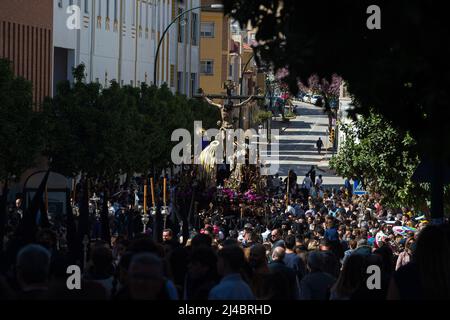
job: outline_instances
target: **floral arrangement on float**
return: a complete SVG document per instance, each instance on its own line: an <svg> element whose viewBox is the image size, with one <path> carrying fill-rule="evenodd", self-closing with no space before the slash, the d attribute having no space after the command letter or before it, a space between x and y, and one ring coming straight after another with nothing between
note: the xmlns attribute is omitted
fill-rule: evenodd
<svg viewBox="0 0 450 320"><path fill-rule="evenodd" d="M266 196L257 193L254 187L250 187L247 191L243 192L238 191L240 186L239 184L231 180L225 180L224 186L221 190L223 197L228 199L233 202L233 201L237 201L242 204L252 204L264 202L266 200Z"/></svg>

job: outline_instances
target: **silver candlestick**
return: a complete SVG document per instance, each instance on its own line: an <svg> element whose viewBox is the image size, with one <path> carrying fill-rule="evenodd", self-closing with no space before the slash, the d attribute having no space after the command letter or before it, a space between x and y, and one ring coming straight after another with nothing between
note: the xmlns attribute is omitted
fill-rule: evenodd
<svg viewBox="0 0 450 320"><path fill-rule="evenodd" d="M161 215L163 216L164 222L164 229L166 229L166 226L167 218L169 214L169 208L168 206L165 206L161 207Z"/></svg>
<svg viewBox="0 0 450 320"><path fill-rule="evenodd" d="M142 208L142 218L141 218L143 225L143 233L145 234L147 229L147 225L149 221L149 214L145 211Z"/></svg>

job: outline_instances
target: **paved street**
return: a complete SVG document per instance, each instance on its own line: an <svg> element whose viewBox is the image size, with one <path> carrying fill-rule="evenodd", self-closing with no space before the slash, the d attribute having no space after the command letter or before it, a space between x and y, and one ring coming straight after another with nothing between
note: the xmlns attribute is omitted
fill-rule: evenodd
<svg viewBox="0 0 450 320"><path fill-rule="evenodd" d="M317 175L323 174L324 185L330 186L343 185L344 179L337 177L329 168L328 163L332 153L326 150L329 145L327 129L328 123L328 117L323 112L321 108L302 102L295 102L296 108L297 118L286 122L282 122L280 117L271 123L273 129L278 128L280 131L280 135L276 137L279 143L279 159L280 167L279 172L280 176L285 177L289 169L293 169L296 173L298 177L298 183L301 183L305 174L309 171L312 165L318 166ZM320 156L315 145L320 136L325 144Z"/></svg>

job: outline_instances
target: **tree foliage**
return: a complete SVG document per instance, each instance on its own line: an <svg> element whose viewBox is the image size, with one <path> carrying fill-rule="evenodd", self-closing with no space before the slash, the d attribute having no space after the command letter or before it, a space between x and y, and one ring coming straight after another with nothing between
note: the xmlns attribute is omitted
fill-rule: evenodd
<svg viewBox="0 0 450 320"><path fill-rule="evenodd" d="M431 213L438 223L443 214L444 177L450 172L450 153L449 98L450 42L443 40L450 38L450 25L448 21L448 12L443 3L436 0L425 1L421 0L344 0L340 1L318 0L314 1L294 0L224 0L225 12L240 23L242 28L250 25L257 29L255 55L260 64L270 65L274 70L288 69L285 79L294 95L298 90L298 81L305 82L311 74L317 74L321 78L326 78L335 73L340 75L347 82L347 88L353 99L354 108L350 112L354 118L357 114L370 116L371 109L382 115L400 129L409 132L416 142L422 159L429 158L432 164L427 174L431 183L433 208ZM369 9L376 5L382 29L368 28L375 12Z"/></svg>
<svg viewBox="0 0 450 320"><path fill-rule="evenodd" d="M19 178L22 173L27 169L33 167L40 154L43 141L42 137L43 127L41 122L42 118L40 113L33 112L33 105L32 84L23 78L14 76L10 62L4 59L0 59L0 182L3 186L0 201L0 248L2 248L7 216L6 209L9 183Z"/></svg>
<svg viewBox="0 0 450 320"><path fill-rule="evenodd" d="M0 59L0 181L3 182L13 176L19 177L24 171L34 165L42 148L42 129L41 114L33 112L33 107L32 84L23 78L14 76L10 63L6 60Z"/></svg>
<svg viewBox="0 0 450 320"><path fill-rule="evenodd" d="M342 124L338 127L344 134L346 138L337 155L332 158L331 165L341 176L362 181L365 188L371 191L382 195L385 204L397 207L404 206L412 206L423 209L427 206L426 199L430 197L426 185L413 182L411 178L419 163L417 144L410 135L397 129L381 115L371 112L369 116L360 117L351 124Z"/></svg>
<svg viewBox="0 0 450 320"><path fill-rule="evenodd" d="M291 90L297 92L299 80L305 83L310 75L317 74L322 79L337 73L345 80L354 99L354 113L369 115L372 108L400 128L411 133L416 140L422 153L441 159L450 159L450 128L447 124L449 95L450 43L442 39L450 39L450 25L448 21L448 12L439 1L405 0L394 1L382 0L303 1L299 0L224 0L225 11L244 26L249 23L258 30L256 36L256 57L263 63L272 65L275 70L286 68L289 72L285 80L289 82ZM370 30L367 26L368 15L367 10L370 5L378 5L381 10L381 30ZM437 138L442 142L438 146L434 143Z"/></svg>
<svg viewBox="0 0 450 320"><path fill-rule="evenodd" d="M114 80L106 89L95 83L84 83L84 65L74 69L75 85L65 82L59 83L56 96L46 101L44 109L47 131L45 153L51 158L54 169L68 176L73 176L82 173L92 178L111 181L120 174L137 172L147 174L152 168L161 169L170 165L171 151L176 142L170 142L172 133L175 129L184 128L193 131L194 120L201 120L206 125L215 125L219 119L218 111L204 103L181 95L174 95L165 84L160 88L144 84L139 88L128 86L120 87Z"/></svg>

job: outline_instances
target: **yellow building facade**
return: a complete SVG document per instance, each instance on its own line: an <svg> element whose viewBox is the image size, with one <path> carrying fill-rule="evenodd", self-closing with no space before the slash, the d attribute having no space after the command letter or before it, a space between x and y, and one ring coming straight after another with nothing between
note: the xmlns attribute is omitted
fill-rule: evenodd
<svg viewBox="0 0 450 320"><path fill-rule="evenodd" d="M222 10L212 9L203 9L201 13L200 40L200 86L206 94L225 94L224 83L229 77L230 31L230 25L229 18L225 16ZM207 5L214 1L202 1L202 5Z"/></svg>

